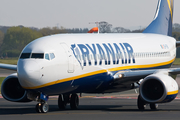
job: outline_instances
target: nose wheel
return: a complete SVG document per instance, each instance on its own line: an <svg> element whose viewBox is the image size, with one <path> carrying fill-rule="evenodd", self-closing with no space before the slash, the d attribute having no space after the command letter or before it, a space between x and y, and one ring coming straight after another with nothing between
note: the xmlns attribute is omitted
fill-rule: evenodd
<svg viewBox="0 0 180 120"><path fill-rule="evenodd" d="M36 105L35 109L37 113L47 113L49 110L49 106L47 102L49 97L46 95L42 93L41 93L35 97L34 96L34 100L40 102Z"/></svg>
<svg viewBox="0 0 180 120"><path fill-rule="evenodd" d="M41 104L39 103L38 103L35 108L35 109L37 113L41 113L41 109L39 108L41 108Z"/></svg>
<svg viewBox="0 0 180 120"><path fill-rule="evenodd" d="M39 113L47 113L49 110L49 104L48 106L47 102L41 102L43 103L38 103L36 106L36 112Z"/></svg>

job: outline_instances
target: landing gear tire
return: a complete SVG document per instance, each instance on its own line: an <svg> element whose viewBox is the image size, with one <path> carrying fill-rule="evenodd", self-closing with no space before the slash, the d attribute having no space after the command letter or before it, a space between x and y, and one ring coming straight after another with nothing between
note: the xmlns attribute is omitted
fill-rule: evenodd
<svg viewBox="0 0 180 120"><path fill-rule="evenodd" d="M158 104L152 103L150 105L151 110L157 110L158 106Z"/></svg>
<svg viewBox="0 0 180 120"><path fill-rule="evenodd" d="M43 102L45 103L41 103L40 109L42 113L47 113L49 110L49 104L48 106L47 102Z"/></svg>
<svg viewBox="0 0 180 120"><path fill-rule="evenodd" d="M138 108L140 110L144 110L146 106L145 102L144 102L140 96L139 94L137 102Z"/></svg>
<svg viewBox="0 0 180 120"><path fill-rule="evenodd" d="M64 110L65 109L68 102L69 96L65 95L59 95L58 102L58 106L60 110Z"/></svg>
<svg viewBox="0 0 180 120"><path fill-rule="evenodd" d="M41 108L40 110L41 104L39 102L36 106L36 108L35 108L37 113L41 113Z"/></svg>
<svg viewBox="0 0 180 120"><path fill-rule="evenodd" d="M79 104L79 98L77 94L72 94L71 97L70 101L70 105L71 109L77 109Z"/></svg>

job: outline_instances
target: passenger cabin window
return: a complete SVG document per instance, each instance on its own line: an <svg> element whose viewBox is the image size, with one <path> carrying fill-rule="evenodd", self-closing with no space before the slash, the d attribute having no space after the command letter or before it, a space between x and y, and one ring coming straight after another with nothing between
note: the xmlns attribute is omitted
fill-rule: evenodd
<svg viewBox="0 0 180 120"><path fill-rule="evenodd" d="M49 55L50 54L45 54L45 59L50 60Z"/></svg>
<svg viewBox="0 0 180 120"><path fill-rule="evenodd" d="M20 57L20 59L25 59L30 58L30 54L32 53L22 53Z"/></svg>
<svg viewBox="0 0 180 120"><path fill-rule="evenodd" d="M32 58L39 59L43 59L44 57L44 53L32 53L31 59Z"/></svg>

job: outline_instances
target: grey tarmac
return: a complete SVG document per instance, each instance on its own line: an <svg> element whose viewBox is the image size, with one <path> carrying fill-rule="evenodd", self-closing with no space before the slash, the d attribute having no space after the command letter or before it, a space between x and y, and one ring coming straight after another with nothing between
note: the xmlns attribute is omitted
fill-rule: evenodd
<svg viewBox="0 0 180 120"><path fill-rule="evenodd" d="M3 69L0 69L0 77L6 77L11 74L16 73L16 71Z"/></svg>
<svg viewBox="0 0 180 120"><path fill-rule="evenodd" d="M163 120L168 120L172 119L175 120L179 120L180 116L180 100L174 100L173 102L165 104L161 104L159 105L159 109L155 111L150 110L149 106L148 105L145 111L139 111L136 104L137 99L131 99L109 98L89 98L83 97L85 98L80 98L80 104L78 110L71 110L69 105L68 107L67 105L67 110L60 111L58 108L57 103L57 98L52 98L48 101L50 109L48 113L45 114L41 113L36 113L35 108L36 102L24 103L15 103L9 102L1 98L0 101L0 119L3 120L9 119L18 120L34 120L38 119L49 120L55 119L66 120L117 120L121 119L123 120L127 119L132 120L132 119L136 120L143 119L150 120L154 119Z"/></svg>

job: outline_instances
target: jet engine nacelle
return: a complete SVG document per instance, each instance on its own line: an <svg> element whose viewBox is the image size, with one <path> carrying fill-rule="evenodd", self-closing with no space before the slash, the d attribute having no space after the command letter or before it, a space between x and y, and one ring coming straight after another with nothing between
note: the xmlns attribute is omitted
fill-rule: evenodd
<svg viewBox="0 0 180 120"><path fill-rule="evenodd" d="M5 78L1 86L1 93L4 99L5 99L9 101L16 102L28 102L32 101L28 99L27 96L27 91L21 87L21 86L18 80L17 73L13 74L12 74Z"/></svg>
<svg viewBox="0 0 180 120"><path fill-rule="evenodd" d="M139 89L140 95L143 100L148 103L161 103L170 102L175 99L178 93L178 85L176 81L166 73L158 73L147 76L140 85Z"/></svg>

